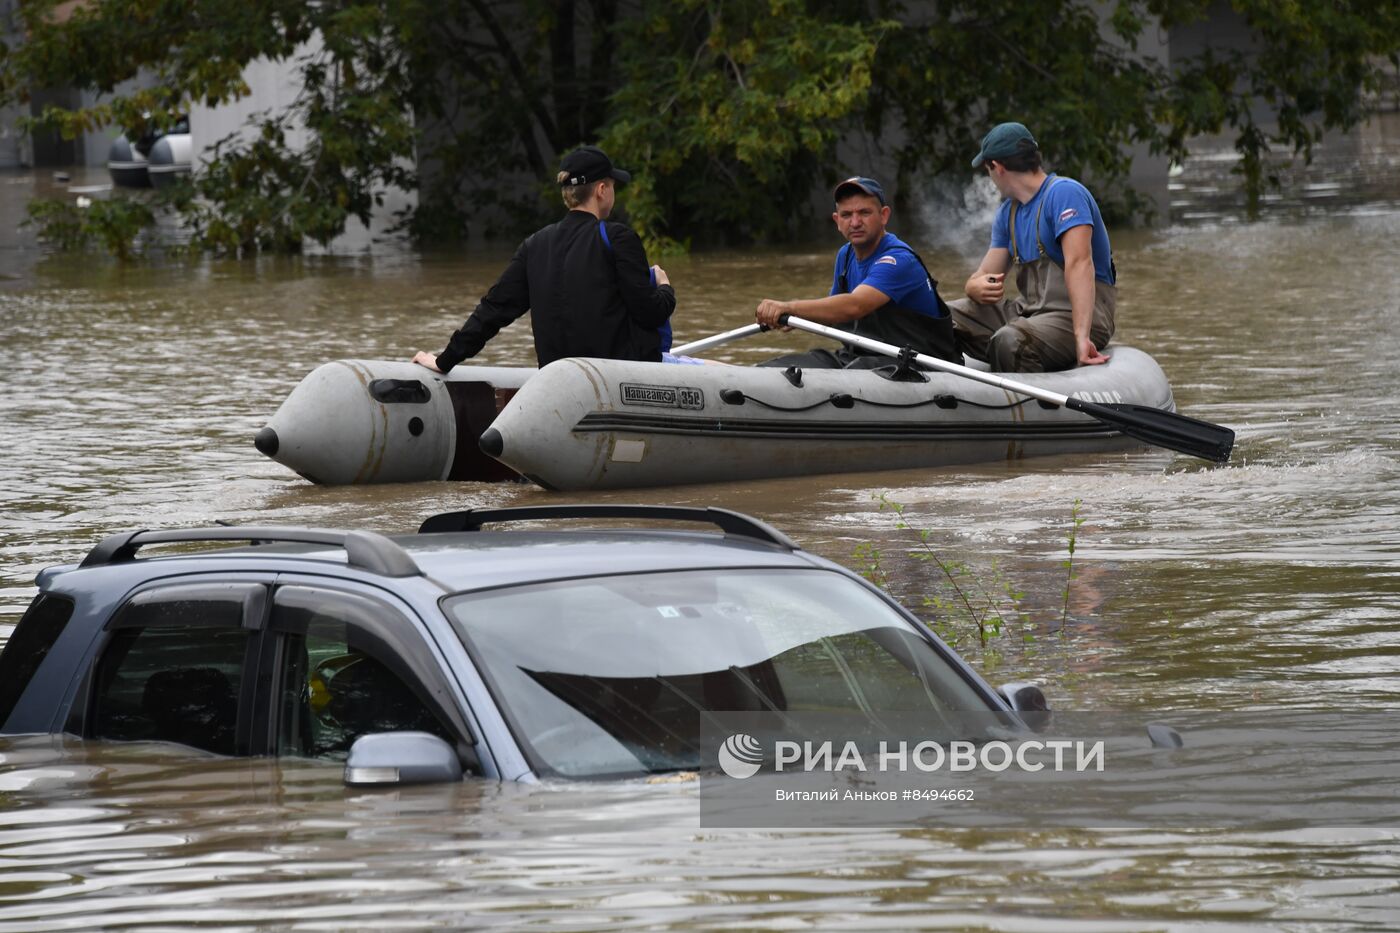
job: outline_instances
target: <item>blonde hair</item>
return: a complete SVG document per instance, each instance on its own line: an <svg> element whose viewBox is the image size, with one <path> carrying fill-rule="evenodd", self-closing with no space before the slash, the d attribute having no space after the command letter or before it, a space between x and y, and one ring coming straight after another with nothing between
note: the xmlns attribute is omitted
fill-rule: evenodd
<svg viewBox="0 0 1400 933"><path fill-rule="evenodd" d="M593 197L591 193L598 182L596 181L580 185L562 185L570 177L569 173L560 171L556 178L556 182L562 184L561 193L565 206L571 210L578 208L589 201Z"/></svg>

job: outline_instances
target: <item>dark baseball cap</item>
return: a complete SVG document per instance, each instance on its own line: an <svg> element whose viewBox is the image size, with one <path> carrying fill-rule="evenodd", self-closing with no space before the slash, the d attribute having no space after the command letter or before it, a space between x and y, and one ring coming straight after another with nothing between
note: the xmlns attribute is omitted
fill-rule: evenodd
<svg viewBox="0 0 1400 933"><path fill-rule="evenodd" d="M839 182L834 191L834 199L838 202L853 193L861 193L876 198L882 206L886 204L885 196L882 185L873 179L866 177L854 176Z"/></svg>
<svg viewBox="0 0 1400 933"><path fill-rule="evenodd" d="M567 154L560 163L561 172L568 174L560 183L561 187L589 184L607 178L615 179L620 185L631 181L631 176L628 172L615 168L607 155L600 149L594 146L583 146Z"/></svg>
<svg viewBox="0 0 1400 933"><path fill-rule="evenodd" d="M987 160L1002 160L1024 152L1028 152L1038 148L1038 144L1030 132L1023 124L1016 122L1006 122L996 126L986 134L981 143L981 149L971 162L972 167L978 168Z"/></svg>

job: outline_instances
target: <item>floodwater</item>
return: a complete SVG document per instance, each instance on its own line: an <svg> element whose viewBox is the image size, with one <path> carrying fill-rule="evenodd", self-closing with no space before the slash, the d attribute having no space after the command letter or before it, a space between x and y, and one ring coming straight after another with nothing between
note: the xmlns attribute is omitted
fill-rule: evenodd
<svg viewBox="0 0 1400 933"><path fill-rule="evenodd" d="M42 254L6 229L0 242L0 639L28 603L36 570L78 558L109 531L235 522L411 529L441 509L569 501L718 505L759 515L822 556L880 572L904 603L932 617L993 682L1036 679L1058 709L1134 711L1400 707L1400 429L1400 190L1381 199L1277 213L1252 226L1220 219L1114 236L1122 284L1119 341L1151 351L1171 378L1182 411L1238 430L1234 460L1217 467L1157 449L967 467L558 496L524 485L435 484L316 488L256 453L250 439L303 374L330 358L397 358L440 347L502 265L508 252L421 256L402 252L122 268L104 260ZM337 767L308 762L224 761L165 747L111 746L47 737L0 740L0 931L191 928L297 930L520 926L536 929L983 929L1040 931L1394 929L1400 926L1400 826L1258 832L1185 826L1180 831L902 829L770 831L701 828L695 783L498 785L485 782L372 794L343 789ZM680 296L677 342L749 323L757 298L817 295L829 281L833 242L806 250L695 255L666 263ZM958 284L981 253L984 221L965 219L920 243L931 269ZM984 644L933 564L917 559L919 529L976 606L994 601L1007 623ZM741 364L811 344L802 334L766 334L714 350L714 357ZM491 343L481 362L528 364L530 335L522 322ZM25 175L0 178L6 227L37 182ZM905 530L879 498L902 505Z"/></svg>

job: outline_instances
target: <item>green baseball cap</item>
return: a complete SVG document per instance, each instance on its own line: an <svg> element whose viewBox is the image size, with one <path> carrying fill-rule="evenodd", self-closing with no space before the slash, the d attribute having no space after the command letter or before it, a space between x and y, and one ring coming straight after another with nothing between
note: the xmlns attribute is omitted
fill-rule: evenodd
<svg viewBox="0 0 1400 933"><path fill-rule="evenodd" d="M1006 122L996 126L986 134L981 143L981 149L971 162L972 167L978 168L987 160L1001 160L1029 150L1038 148L1038 144L1030 132L1023 124L1016 122Z"/></svg>

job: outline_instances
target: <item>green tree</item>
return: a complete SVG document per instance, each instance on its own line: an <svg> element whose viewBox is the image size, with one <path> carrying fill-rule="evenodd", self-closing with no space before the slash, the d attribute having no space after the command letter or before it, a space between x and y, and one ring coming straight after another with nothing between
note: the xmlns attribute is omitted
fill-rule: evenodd
<svg viewBox="0 0 1400 933"><path fill-rule="evenodd" d="M419 206L402 220L408 231L430 242L461 235L471 223L487 233L513 233L559 211L550 177L562 151L597 140L638 177L625 202L636 225L654 242L741 242L799 233L811 192L840 174L837 141L865 132L894 157L902 177L969 172L966 159L989 122L1020 118L1033 125L1057 167L1113 186L1129 169L1124 145L1138 143L1179 160L1196 134L1232 131L1240 154L1242 183L1254 203L1268 184L1271 151L1307 157L1323 132L1363 120L1367 101L1400 67L1400 6L1349 0L1315 4L1228 0L1252 40L1247 49L1211 50L1166 65L1135 54L1143 32L1192 23L1227 5L1209 0L1026 0L1004 5L980 0L832 0L560 0L349 0L312 4L290 0L93 0L75 7L52 0L18 0L20 42L0 50L0 99L24 100L29 88L72 86L100 91L99 104L76 110L50 108L38 120L68 134L110 124L135 132L169 125L194 102L217 104L248 94L242 70L256 58L295 59L304 89L289 113L260 115L252 132L222 142L212 165L170 199L198 247L228 252L295 251L307 240L329 242L353 217L365 222L389 187L418 190ZM139 76L142 89L118 94L116 87ZM305 128L305 145L291 145L293 126ZM500 229L483 226L487 215L509 219ZM1262 108L1277 113L1277 124L1259 122Z"/></svg>
<svg viewBox="0 0 1400 933"><path fill-rule="evenodd" d="M644 5L642 15L620 24L624 66L603 145L627 157L639 177L627 197L628 210L642 233L657 242L681 231L710 237L750 239L794 234L811 191L832 166L834 145L868 101L880 41L899 26L891 20L867 20L864 5L818 4L792 0L680 0Z"/></svg>

